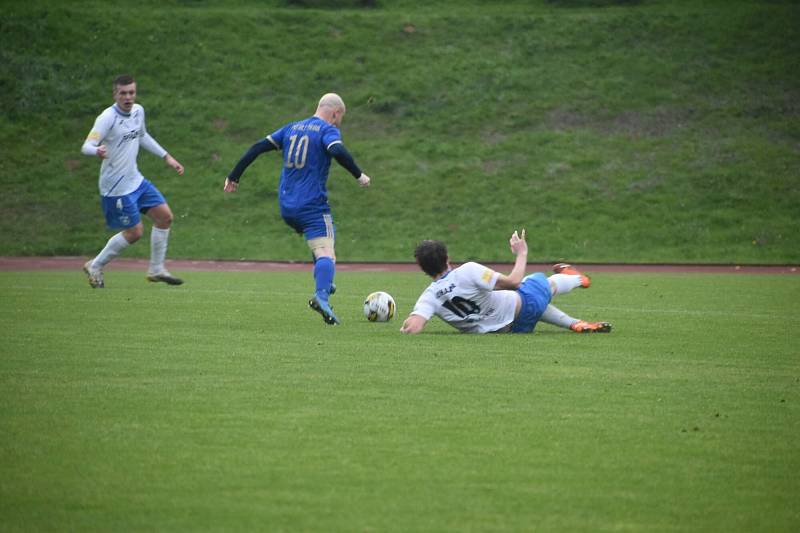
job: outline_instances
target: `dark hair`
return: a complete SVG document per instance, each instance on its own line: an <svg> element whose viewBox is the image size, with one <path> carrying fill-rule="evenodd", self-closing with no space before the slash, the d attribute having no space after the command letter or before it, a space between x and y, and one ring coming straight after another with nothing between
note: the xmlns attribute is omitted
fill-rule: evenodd
<svg viewBox="0 0 800 533"><path fill-rule="evenodd" d="M135 83L135 79L130 75L125 74L118 76L114 79L113 87L116 92L116 88L120 86L131 85L129 84Z"/></svg>
<svg viewBox="0 0 800 533"><path fill-rule="evenodd" d="M434 240L424 240L418 244L414 252L414 255L419 266L425 273L432 277L439 275L447 270L448 254L446 245L443 242Z"/></svg>

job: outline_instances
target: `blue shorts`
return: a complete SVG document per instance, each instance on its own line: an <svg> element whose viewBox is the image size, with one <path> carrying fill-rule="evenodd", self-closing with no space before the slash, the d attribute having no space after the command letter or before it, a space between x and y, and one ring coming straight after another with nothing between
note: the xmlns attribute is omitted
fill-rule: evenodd
<svg viewBox="0 0 800 533"><path fill-rule="evenodd" d="M131 193L121 196L101 196L101 206L105 216L107 225L109 229L122 228L130 228L137 225L140 221L140 212L144 212L153 207L166 203L165 199L158 189L147 179L143 179L139 187Z"/></svg>
<svg viewBox="0 0 800 533"><path fill-rule="evenodd" d="M513 324L511 331L513 333L529 333L533 331L542 314L552 299L551 289L548 281L546 277L543 273L535 273L524 278L522 283L517 290L521 298L521 307L520 312Z"/></svg>
<svg viewBox="0 0 800 533"><path fill-rule="evenodd" d="M293 211L281 209L281 215L286 224L293 228L297 233L302 234L307 241L315 238L324 237L329 237L335 240L335 232L336 230L330 210L313 210Z"/></svg>

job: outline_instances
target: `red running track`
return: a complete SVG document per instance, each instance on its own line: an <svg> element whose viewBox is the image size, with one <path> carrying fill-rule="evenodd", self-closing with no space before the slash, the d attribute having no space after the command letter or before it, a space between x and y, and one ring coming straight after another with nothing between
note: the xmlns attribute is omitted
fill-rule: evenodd
<svg viewBox="0 0 800 533"><path fill-rule="evenodd" d="M620 264L576 263L584 272L694 273L799 274L800 265L732 265L710 264ZM312 268L311 262L244 261L222 260L167 260L168 268L177 272L197 271L244 272L286 272L307 271ZM0 257L0 271L61 270L80 270L88 257L56 257ZM420 272L415 263L385 263L371 262L359 263L337 262L337 272ZM147 271L148 262L146 259L117 258L107 268L129 271ZM528 263L527 272L549 272L553 263ZM490 267L502 272L511 271L512 263L485 263Z"/></svg>

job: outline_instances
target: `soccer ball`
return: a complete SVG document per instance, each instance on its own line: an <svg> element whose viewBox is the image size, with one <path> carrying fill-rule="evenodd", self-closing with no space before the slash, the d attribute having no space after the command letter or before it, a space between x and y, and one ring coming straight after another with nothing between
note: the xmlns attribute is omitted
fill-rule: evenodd
<svg viewBox="0 0 800 533"><path fill-rule="evenodd" d="M363 308L365 317L372 322L387 322L394 316L396 308L395 302L391 295L385 292L378 291L370 294L365 299Z"/></svg>

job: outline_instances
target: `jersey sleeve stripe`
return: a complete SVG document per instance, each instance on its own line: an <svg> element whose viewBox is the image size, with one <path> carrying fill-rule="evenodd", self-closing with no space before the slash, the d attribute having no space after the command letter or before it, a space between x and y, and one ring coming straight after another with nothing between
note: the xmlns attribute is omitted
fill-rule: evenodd
<svg viewBox="0 0 800 533"><path fill-rule="evenodd" d="M330 147L336 144L342 144L342 141L340 140L335 140L327 145L326 148L328 151L330 148Z"/></svg>
<svg viewBox="0 0 800 533"><path fill-rule="evenodd" d="M276 149L281 149L281 147L275 142L271 136L272 135L268 135L267 137L266 135L266 140L268 140L271 144L275 146Z"/></svg>

